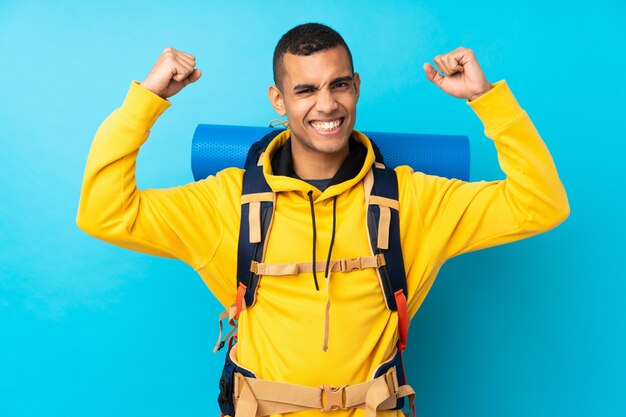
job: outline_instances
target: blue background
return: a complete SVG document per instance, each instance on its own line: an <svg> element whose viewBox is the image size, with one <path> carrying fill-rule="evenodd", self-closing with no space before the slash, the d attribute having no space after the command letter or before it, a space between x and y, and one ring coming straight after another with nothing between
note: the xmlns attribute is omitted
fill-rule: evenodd
<svg viewBox="0 0 626 417"><path fill-rule="evenodd" d="M511 7L495 1L360 2L351 4L326 1L234 2L87 1L0 1L0 202L0 416L217 416L216 388L223 355L212 355L219 306L194 271L182 263L128 252L88 237L74 226L83 168L92 138L100 122L121 103L132 79L143 80L166 45L195 54L203 79L172 99L173 105L158 121L137 162L140 187L165 187L190 182L190 142L197 123L264 125L275 116L265 96L271 77L271 54L280 35L299 22L322 21L341 31L350 46L363 82L357 129L470 135L472 150L472 179L496 179L502 177L492 143L483 136L481 123L464 102L447 96L424 78L422 63L459 46L472 47L491 82L505 78L549 145L570 198L571 216L560 228L532 239L460 257L447 263L410 328L407 372L416 392L419 416L626 416L626 325L624 256L624 192L622 186L626 104L624 76L625 5L617 1L524 2Z"/></svg>

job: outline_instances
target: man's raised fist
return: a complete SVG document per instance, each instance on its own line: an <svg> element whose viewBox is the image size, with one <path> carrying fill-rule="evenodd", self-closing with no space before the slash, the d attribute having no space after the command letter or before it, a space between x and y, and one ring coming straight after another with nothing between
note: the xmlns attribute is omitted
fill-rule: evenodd
<svg viewBox="0 0 626 417"><path fill-rule="evenodd" d="M195 68L195 57L189 54L167 46L162 53L146 78L140 85L165 99L176 94L187 85L198 80L202 74L200 70Z"/></svg>
<svg viewBox="0 0 626 417"><path fill-rule="evenodd" d="M472 50L464 47L460 47L448 53L435 57L434 61L437 67L444 75L440 75L434 67L429 63L425 63L423 67L427 77L431 81L446 93L459 98L465 98L472 101L493 88L486 78Z"/></svg>

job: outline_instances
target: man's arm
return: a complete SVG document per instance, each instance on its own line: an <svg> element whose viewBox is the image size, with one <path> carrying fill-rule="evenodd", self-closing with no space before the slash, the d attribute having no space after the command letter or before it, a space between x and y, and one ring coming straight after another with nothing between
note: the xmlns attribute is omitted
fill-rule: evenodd
<svg viewBox="0 0 626 417"><path fill-rule="evenodd" d="M444 76L440 75L430 64L425 64L424 69L428 78L445 92L456 97L465 98L484 124L486 136L494 140L501 168L506 175L506 180L488 182L484 181L471 183L414 173L406 186L406 193L414 197L410 199L415 203L435 257L440 263L459 254L517 240L546 231L560 224L569 214L569 206L565 192L549 152L525 111L518 104L504 81L492 85L486 79L472 51L465 48L460 48L434 59Z"/></svg>
<svg viewBox="0 0 626 417"><path fill-rule="evenodd" d="M94 236L119 246L156 255L179 258L197 268L207 261L216 249L223 231L223 226L217 206L221 199L224 177L218 176L184 186L159 190L137 190L135 178L135 160L140 146L147 140L151 127L160 115L171 104L165 99L179 92L182 88L200 77L200 71L194 68L195 60L189 55L167 47L144 82L140 84L133 82L123 105L109 116L100 127L94 139L87 162L78 210L77 223L81 229Z"/></svg>
<svg viewBox="0 0 626 417"><path fill-rule="evenodd" d="M445 75L441 75L429 64L423 65L427 77L444 91L456 97L469 99L468 104L474 110L485 126L485 134L494 141L505 180L469 182L427 175L405 166L397 168L401 198L401 213L411 213L401 215L403 254L408 273L409 315L413 316L426 296L442 264L449 258L472 251L519 240L548 230L560 224L569 214L569 207L565 191L549 152L527 114L518 104L504 80L493 84L487 82L471 50L460 48L450 53L437 57L435 62Z"/></svg>

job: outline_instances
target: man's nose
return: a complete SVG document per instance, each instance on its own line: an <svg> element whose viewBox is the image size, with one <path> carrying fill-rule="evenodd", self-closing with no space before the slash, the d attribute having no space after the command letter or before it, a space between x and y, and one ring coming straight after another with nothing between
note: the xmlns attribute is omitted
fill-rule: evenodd
<svg viewBox="0 0 626 417"><path fill-rule="evenodd" d="M335 98L331 92L327 91L320 91L317 97L316 106L316 110L322 113L329 114L334 112L338 108L338 104Z"/></svg>

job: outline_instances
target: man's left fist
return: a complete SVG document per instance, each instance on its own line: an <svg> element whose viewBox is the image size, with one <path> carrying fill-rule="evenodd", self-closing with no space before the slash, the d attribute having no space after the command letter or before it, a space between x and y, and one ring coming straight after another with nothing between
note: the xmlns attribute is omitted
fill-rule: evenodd
<svg viewBox="0 0 626 417"><path fill-rule="evenodd" d="M431 81L448 94L458 98L464 98L472 101L493 88L493 87L487 80L472 50L464 47L460 47L446 54L440 55L434 58L435 65L445 76L440 75L430 63L425 63L423 67L427 77Z"/></svg>

